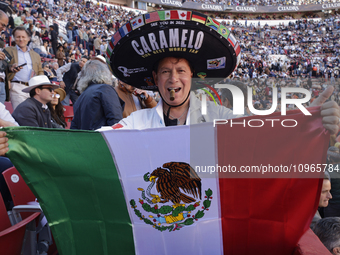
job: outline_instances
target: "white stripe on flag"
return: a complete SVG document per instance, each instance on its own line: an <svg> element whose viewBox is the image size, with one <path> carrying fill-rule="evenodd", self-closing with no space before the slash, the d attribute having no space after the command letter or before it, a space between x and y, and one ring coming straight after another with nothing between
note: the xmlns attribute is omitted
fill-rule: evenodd
<svg viewBox="0 0 340 255"><path fill-rule="evenodd" d="M136 209L140 211L144 219L149 219L153 222L154 218L148 216L156 216L151 212L146 212L139 201L139 199L146 200L142 195L142 191L137 189L142 187L147 193L147 188L151 186L151 182L145 182L143 176L147 173L151 173L165 163L170 162L185 162L190 163L191 158L197 164L207 164L207 162L202 161L202 157L207 156L207 158L214 159L215 146L214 131L212 125L199 125L200 129L197 131L201 139L202 133L202 126L206 128L204 137L208 140L208 145L202 146L200 138L190 139L194 131L188 126L143 130L143 138L140 132L125 130L115 130L101 132L106 140L114 157L115 162L120 175L129 211L130 216L133 226L136 254L181 254L185 255L190 254L223 254L222 235L219 207L218 178L201 178L202 189L202 200L198 198L199 206L190 212L190 217L196 214L199 210L202 211L203 201L206 200L205 195L206 190L211 189L213 193L209 210L205 210L203 217L193 221L193 225L186 225L175 231L166 230L162 232L147 224L137 216L134 209ZM142 139L144 143L136 142L134 146L125 146L127 140L134 141L139 141ZM199 148L200 155L196 155L196 159L189 156L193 154L193 148ZM152 194L161 196L157 191L155 184L149 192ZM133 209L129 203L133 199L136 203L136 208ZM156 203L159 207L173 204L172 203ZM172 224L163 223L161 226L168 226ZM169 148L176 148L176 150L169 150ZM214 166L215 162L208 162ZM194 195L186 193L189 197ZM198 144L193 144L194 140Z"/></svg>

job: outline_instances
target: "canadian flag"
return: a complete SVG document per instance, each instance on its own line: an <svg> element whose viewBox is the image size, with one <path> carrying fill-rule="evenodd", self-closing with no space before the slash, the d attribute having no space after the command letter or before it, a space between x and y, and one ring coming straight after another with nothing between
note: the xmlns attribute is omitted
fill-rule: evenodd
<svg viewBox="0 0 340 255"><path fill-rule="evenodd" d="M186 11L178 11L178 13L179 19L186 20L190 20L190 12Z"/></svg>

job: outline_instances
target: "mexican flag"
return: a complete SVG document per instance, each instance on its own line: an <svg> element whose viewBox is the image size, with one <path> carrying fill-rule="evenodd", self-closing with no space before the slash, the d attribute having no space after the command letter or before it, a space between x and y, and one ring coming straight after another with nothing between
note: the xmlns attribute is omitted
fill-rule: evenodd
<svg viewBox="0 0 340 255"><path fill-rule="evenodd" d="M313 116L305 116L297 111L288 112L287 116L274 115L260 118L256 116L237 119L240 123L245 123L274 118L280 123L285 119L293 119L298 122L298 126L288 128L281 125L260 127L220 125L213 127L212 123L195 125L142 130L115 130L102 132L65 130L24 127L5 128L9 138L10 148L8 155L36 196L46 216L61 255L83 254L203 254L291 254L300 238L307 229L317 208L322 180L315 178L323 173L300 177L299 171L281 174L217 172L217 169L235 168L240 170L242 166L274 166L324 163L329 136L322 126L318 108L310 109Z"/></svg>

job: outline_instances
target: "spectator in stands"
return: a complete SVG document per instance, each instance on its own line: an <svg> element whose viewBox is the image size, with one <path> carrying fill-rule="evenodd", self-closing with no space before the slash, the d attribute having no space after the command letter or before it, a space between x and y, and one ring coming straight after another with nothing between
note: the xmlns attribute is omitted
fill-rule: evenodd
<svg viewBox="0 0 340 255"><path fill-rule="evenodd" d="M334 255L339 255L340 253L340 218L338 217L330 217L319 220L313 228L314 232L327 249Z"/></svg>
<svg viewBox="0 0 340 255"><path fill-rule="evenodd" d="M50 82L47 76L43 75L39 75L34 77L29 80L29 86L22 90L24 91L22 92L29 93L30 97L20 104L18 106L14 111L13 114L14 119L22 126L44 127L48 128L52 128L51 115L47 105L53 98L54 90L60 86L50 83Z"/></svg>
<svg viewBox="0 0 340 255"><path fill-rule="evenodd" d="M115 87L115 89L118 94L119 98L123 100L125 103L123 114L123 118L127 117L128 116L133 112L142 109L156 107L157 103L152 96L153 95L149 95L146 91L139 89L138 89L119 80L118 82L118 86Z"/></svg>
<svg viewBox="0 0 340 255"><path fill-rule="evenodd" d="M48 77L50 81L56 81L57 79L57 78L54 74L50 68L50 64L48 62L44 62L42 65L44 70L44 75Z"/></svg>
<svg viewBox="0 0 340 255"><path fill-rule="evenodd" d="M333 146L328 148L327 157L330 169L329 168L329 172L331 179L332 194L332 198L329 202L328 206L324 208L324 216L327 217L340 217L340 175L339 171L335 170L340 168L340 159L339 148Z"/></svg>
<svg viewBox="0 0 340 255"><path fill-rule="evenodd" d="M55 30L53 29L55 28L54 25L51 25L49 26L50 30L50 37L52 46L53 54L54 55L56 55L57 51L58 40L58 36Z"/></svg>
<svg viewBox="0 0 340 255"><path fill-rule="evenodd" d="M95 39L94 40L94 46L96 53L96 55L100 55L101 54L100 51L100 47L102 43L102 37L101 35L99 36Z"/></svg>
<svg viewBox="0 0 340 255"><path fill-rule="evenodd" d="M29 49L27 45L29 41L31 36L29 32L23 27L16 27L13 31L13 35L15 40L16 46L14 47L5 47L6 51L10 54L12 58L10 62L10 67L8 68L6 73L7 81L10 82L10 96L13 108L14 109L22 102L28 98L28 94L21 91L28 86L28 82L30 78L36 75L42 75L43 71L40 56L34 51ZM25 64L25 66L21 67L19 66Z"/></svg>
<svg viewBox="0 0 340 255"><path fill-rule="evenodd" d="M67 95L62 103L64 105L69 105L69 100L71 100L74 104L78 98L79 96L76 90L77 82L78 75L87 61L89 57L82 56L82 57L79 62L75 63L69 63L61 67L57 70L57 78L60 83L60 87L64 89L65 90Z"/></svg>
<svg viewBox="0 0 340 255"><path fill-rule="evenodd" d="M325 172L324 175L323 183L320 197L319 202L319 208L327 207L330 199L332 199L332 196L330 192L331 188L330 176L328 172ZM319 211L317 209L317 211L314 217L310 226L312 228L321 218Z"/></svg>
<svg viewBox="0 0 340 255"><path fill-rule="evenodd" d="M50 65L50 69L54 75L56 78L57 76L57 72L55 71L57 71L59 67L58 62L52 62ZM57 81L57 80L58 79L54 80Z"/></svg>
<svg viewBox="0 0 340 255"><path fill-rule="evenodd" d="M0 72L0 103L4 103L6 99L5 80L5 74L2 70L2 72ZM8 23L8 18L7 14L0 10L0 31L2 31L7 28L6 27ZM0 52L0 60L4 60L6 56L5 55L1 50ZM5 65L6 65L6 63L2 63Z"/></svg>
<svg viewBox="0 0 340 255"><path fill-rule="evenodd" d="M52 57L49 51L48 52L49 48L48 46L49 42L47 41L43 41L43 45L40 47L41 51L42 56L41 54L41 56L45 58L52 58Z"/></svg>
<svg viewBox="0 0 340 255"><path fill-rule="evenodd" d="M118 95L113 86L113 82L112 75L106 64L105 64L98 60L90 60L85 65L81 73L78 85L78 88L81 94L74 106L74 118L71 124L71 129L95 130L103 126L112 125L120 121L123 117L122 115L124 106L124 102L119 99Z"/></svg>
<svg viewBox="0 0 340 255"><path fill-rule="evenodd" d="M60 67L64 65L64 62L66 58L64 50L64 47L61 45L59 45L58 48L56 55L56 57L58 61L58 63Z"/></svg>
<svg viewBox="0 0 340 255"><path fill-rule="evenodd" d="M52 100L48 105L49 109L51 113L52 127L55 128L65 128L66 126L66 124L64 114L64 109L62 103L61 105L61 101L63 101L66 95L66 93L63 89L59 88L58 88L54 90L54 92Z"/></svg>

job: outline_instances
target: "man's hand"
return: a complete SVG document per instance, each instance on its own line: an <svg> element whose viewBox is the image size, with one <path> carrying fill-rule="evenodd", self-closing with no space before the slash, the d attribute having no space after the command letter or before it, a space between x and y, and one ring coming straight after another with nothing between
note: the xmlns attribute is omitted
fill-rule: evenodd
<svg viewBox="0 0 340 255"><path fill-rule="evenodd" d="M133 94L134 92L134 95L138 96L142 94L145 96L145 100L147 100L149 96L149 95L146 91L136 88L135 87Z"/></svg>
<svg viewBox="0 0 340 255"><path fill-rule="evenodd" d="M4 54L1 50L0 53L0 60L4 60L6 57L5 52Z"/></svg>
<svg viewBox="0 0 340 255"><path fill-rule="evenodd" d="M6 133L4 131L0 131L0 156L3 155L9 150L7 140L8 142L8 138L4 137L6 136Z"/></svg>
<svg viewBox="0 0 340 255"><path fill-rule="evenodd" d="M18 64L16 63L14 64L9 68L10 72L14 73L13 72L15 73L18 72L24 68L22 67L18 67Z"/></svg>
<svg viewBox="0 0 340 255"><path fill-rule="evenodd" d="M328 86L326 90L320 94L318 98L314 100L311 106L321 106L321 113L323 125L329 131L331 135L336 134L337 134L339 130L340 118L340 109L339 105L335 102L334 101L330 101L326 102L326 101L332 94L334 90L334 86Z"/></svg>
<svg viewBox="0 0 340 255"><path fill-rule="evenodd" d="M62 89L65 89L66 86L64 82L62 81L61 80L59 84Z"/></svg>

